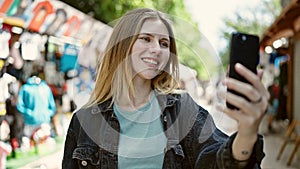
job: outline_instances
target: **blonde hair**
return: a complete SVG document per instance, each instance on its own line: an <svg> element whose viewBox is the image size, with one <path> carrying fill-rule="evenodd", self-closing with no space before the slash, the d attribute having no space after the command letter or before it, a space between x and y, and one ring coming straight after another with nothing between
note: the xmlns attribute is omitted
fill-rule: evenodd
<svg viewBox="0 0 300 169"><path fill-rule="evenodd" d="M161 73L151 80L152 88L163 93L172 93L178 86L179 79L178 66L178 62L175 39L169 20L167 20L164 14L158 11L146 8L142 8L133 10L125 14L116 24L104 53L104 54L97 72L95 86L89 101L85 106L91 106L95 104L104 102L111 99L118 98L124 89L128 88L130 94L134 94L133 85L131 81L133 77L132 72L132 68L129 57L133 45L136 40L142 26L146 19L158 19L162 21L166 27L169 33L170 43L170 58L165 68Z"/></svg>

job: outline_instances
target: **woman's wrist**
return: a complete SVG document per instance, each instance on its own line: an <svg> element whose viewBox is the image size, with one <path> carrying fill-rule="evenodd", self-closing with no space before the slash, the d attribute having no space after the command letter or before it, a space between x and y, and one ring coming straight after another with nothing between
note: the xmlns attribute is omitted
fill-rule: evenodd
<svg viewBox="0 0 300 169"><path fill-rule="evenodd" d="M241 136L238 132L233 142L232 148L233 156L237 161L245 161L249 159L252 153L254 145L257 140L258 137L256 133L256 135L253 135Z"/></svg>

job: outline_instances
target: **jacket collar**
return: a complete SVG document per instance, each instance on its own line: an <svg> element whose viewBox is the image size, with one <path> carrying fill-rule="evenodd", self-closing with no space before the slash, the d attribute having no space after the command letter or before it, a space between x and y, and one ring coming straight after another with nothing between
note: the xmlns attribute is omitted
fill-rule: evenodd
<svg viewBox="0 0 300 169"><path fill-rule="evenodd" d="M160 106L163 111L166 107L168 107L173 106L178 99L179 101L179 99L178 95L174 94L165 94L160 92L156 90L154 90L156 96L158 100ZM91 114L97 114L102 112L103 113L114 110L113 109L112 106L114 104L111 104L112 100L113 99L111 99L97 105L92 106L91 110Z"/></svg>

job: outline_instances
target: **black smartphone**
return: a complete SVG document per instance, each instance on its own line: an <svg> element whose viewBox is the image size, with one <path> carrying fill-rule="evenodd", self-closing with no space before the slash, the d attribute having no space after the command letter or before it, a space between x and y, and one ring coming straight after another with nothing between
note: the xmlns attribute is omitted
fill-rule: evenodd
<svg viewBox="0 0 300 169"><path fill-rule="evenodd" d="M259 38L257 35L238 32L233 32L232 35L230 45L230 50L229 73L229 77L234 78L240 81L244 82L249 83L245 78L240 75L235 71L234 66L237 62L243 65L250 70L256 74L257 74L257 68L259 61ZM231 90L227 90L230 92L237 95L244 97L248 100L248 98L241 94L237 92ZM227 102L227 107L233 109L239 109L234 106L228 103Z"/></svg>

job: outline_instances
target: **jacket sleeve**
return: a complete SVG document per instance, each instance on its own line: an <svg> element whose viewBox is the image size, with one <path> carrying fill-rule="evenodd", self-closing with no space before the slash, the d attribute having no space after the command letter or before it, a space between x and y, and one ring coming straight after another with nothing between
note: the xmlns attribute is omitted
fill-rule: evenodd
<svg viewBox="0 0 300 169"><path fill-rule="evenodd" d="M190 123L193 118L190 129L185 139L185 148L188 152L184 154L191 155L190 160L194 164L194 168L200 169L238 169L242 168L249 169L259 169L261 161L264 157L263 148L263 140L261 136L259 136L257 141L254 146L252 154L249 160L245 161L238 161L233 158L232 149L232 144L235 137L236 133L229 137L224 133L216 127L213 119L211 115L204 109L192 100L192 99L189 95L185 95L181 104L182 106L181 111L190 110L183 113L189 117Z"/></svg>
<svg viewBox="0 0 300 169"><path fill-rule="evenodd" d="M26 100L29 101L30 99L25 97L27 96L26 94L26 90L24 89L24 85L23 88L22 86L18 94L17 104L16 107L17 109L21 114L30 115L32 114L32 110L28 107L24 101Z"/></svg>
<svg viewBox="0 0 300 169"><path fill-rule="evenodd" d="M47 86L49 93L48 100L48 104L49 102L48 108L50 112L50 116L53 116L55 114L56 110L56 106L53 94L50 88L50 87Z"/></svg>
<svg viewBox="0 0 300 169"><path fill-rule="evenodd" d="M76 128L79 128L77 127L81 125L80 124L75 114L74 113L70 123L67 133L64 148L64 150L62 164L62 169L76 169L79 167L76 165L76 161L72 159L73 152L76 147L77 143Z"/></svg>
<svg viewBox="0 0 300 169"><path fill-rule="evenodd" d="M236 135L236 133L235 133L229 137L226 143L221 146L218 152L217 157L218 166L220 166L220 168L237 168L254 169L258 169L262 168L260 166L261 162L265 155L263 152L263 137L260 135L258 135L258 139L255 144L253 150L253 151L249 159L245 161L238 161L233 158L232 151L232 144L234 139Z"/></svg>

